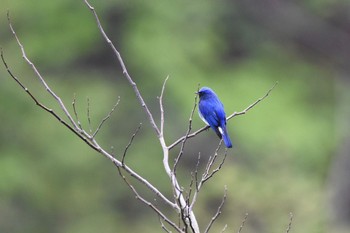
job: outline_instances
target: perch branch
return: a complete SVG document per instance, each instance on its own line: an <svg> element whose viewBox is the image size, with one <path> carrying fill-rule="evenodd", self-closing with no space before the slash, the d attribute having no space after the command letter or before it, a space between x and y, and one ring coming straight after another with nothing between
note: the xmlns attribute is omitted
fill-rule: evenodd
<svg viewBox="0 0 350 233"><path fill-rule="evenodd" d="M260 102L264 100L270 93L275 87L278 83L277 81L267 92L264 96L260 98L250 105L247 108L240 112L236 112L232 113L228 118L227 116L227 121L228 121L232 118L240 115L244 115L245 114ZM168 147L170 151L170 149L171 149L180 143L185 139L194 137L209 128L209 126L204 126L196 131L186 136L186 135L178 139Z"/></svg>
<svg viewBox="0 0 350 233"><path fill-rule="evenodd" d="M271 92L278 84L278 82L276 82L267 92L264 96L258 99L253 103L247 107L247 108L240 112L235 112L228 117L227 116L227 120L229 120L234 117L237 116L246 114L246 113L260 102L264 100L267 96L268 97Z"/></svg>

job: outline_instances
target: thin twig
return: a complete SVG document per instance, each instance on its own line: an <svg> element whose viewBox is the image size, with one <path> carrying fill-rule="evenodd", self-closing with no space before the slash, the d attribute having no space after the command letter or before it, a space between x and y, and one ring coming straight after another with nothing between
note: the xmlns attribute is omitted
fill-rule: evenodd
<svg viewBox="0 0 350 233"><path fill-rule="evenodd" d="M225 232L228 226L226 223L224 227L221 231L221 233Z"/></svg>
<svg viewBox="0 0 350 233"><path fill-rule="evenodd" d="M94 138L98 133L103 125L111 116L111 114L112 114L119 103L120 101L120 96L118 96L118 99L116 103L111 110L107 115L106 117L102 119L102 120L95 131L92 135L92 138Z"/></svg>
<svg viewBox="0 0 350 233"><path fill-rule="evenodd" d="M195 170L194 172L191 172L191 179L189 187L189 191L186 200L186 205L188 208L190 212L193 207L191 202L190 204L191 195L192 197L192 192L194 192L194 194L197 194L198 192L198 170L200 162L200 153L199 153L196 165ZM193 190L193 185L195 185L195 187ZM193 197L196 198L196 196Z"/></svg>
<svg viewBox="0 0 350 233"><path fill-rule="evenodd" d="M78 125L81 130L82 130L82 126L80 122L76 108L76 95L74 92L73 102L72 100L72 105L75 117Z"/></svg>
<svg viewBox="0 0 350 233"><path fill-rule="evenodd" d="M241 233L242 230L248 217L248 213L246 213L244 218L242 222L238 231L238 233Z"/></svg>
<svg viewBox="0 0 350 233"><path fill-rule="evenodd" d="M205 182L214 176L214 174L218 172L222 167L224 163L227 156L227 148L225 149L225 153L223 159L218 166L218 167L210 172L215 161L218 156L218 152L221 147L222 143L222 141L221 139L214 153L214 155L209 157L206 167L202 175L202 177L200 181L198 182L197 180L196 190L194 193L190 207L192 210L197 200L198 195L200 191L200 190Z"/></svg>
<svg viewBox="0 0 350 233"><path fill-rule="evenodd" d="M208 233L213 224L217 219L220 215L222 211L222 208L226 200L227 194L227 188L225 185L224 194L222 201L219 206L215 215L213 216L206 229L206 230L203 232Z"/></svg>
<svg viewBox="0 0 350 233"><path fill-rule="evenodd" d="M200 162L200 159L201 157L199 152L197 162L194 175L195 176L195 180L196 190L198 193L198 186L199 184L198 181L199 183L198 178L198 170Z"/></svg>
<svg viewBox="0 0 350 233"><path fill-rule="evenodd" d="M91 118L90 115L90 100L87 96L87 117L89 128L90 136L92 133Z"/></svg>
<svg viewBox="0 0 350 233"><path fill-rule="evenodd" d="M290 212L290 220L288 226L286 230L286 233L289 233L291 229L293 218L293 214L294 213Z"/></svg>
<svg viewBox="0 0 350 233"><path fill-rule="evenodd" d="M247 107L247 108L240 112L235 112L228 117L227 116L227 120L229 120L234 117L237 116L246 114L246 113L260 102L264 100L267 96L268 97L271 92L278 84L278 82L276 82L267 92L264 96L258 99L252 104Z"/></svg>
<svg viewBox="0 0 350 233"><path fill-rule="evenodd" d="M135 132L130 139L130 140L125 149L122 157L122 161L121 159L123 166L124 164L124 162L127 151L131 145L135 137L138 133L142 125L142 124L141 122Z"/></svg>
<svg viewBox="0 0 350 233"><path fill-rule="evenodd" d="M192 129L192 121L194 113L195 110L197 105L197 101L198 95L196 94L194 99L194 103L189 119L187 132L186 133L185 138L182 142L181 148L179 153L176 159L175 160L173 167L173 174L176 175L176 170L178 163L180 160L184 152L184 148L188 137L187 137L190 133Z"/></svg>
<svg viewBox="0 0 350 233"><path fill-rule="evenodd" d="M222 144L222 140L221 139L214 153L214 155L210 156L207 163L206 168L202 176L202 183L206 178L207 176L208 178L209 172L211 169L218 156L219 149L220 149ZM227 149L225 153L226 155L227 153Z"/></svg>
<svg viewBox="0 0 350 233"><path fill-rule="evenodd" d="M228 117L227 116L227 121L228 121L232 118L237 116L244 115L245 114L260 102L264 100L270 93L275 87L278 83L277 81L273 86L273 87L269 89L265 95L257 100L252 104L247 107L247 108L240 112L235 112ZM170 151L170 149L171 149L183 141L183 140L194 137L204 131L208 129L209 129L210 126L204 126L196 131L186 136L186 135L178 139L168 147Z"/></svg>
<svg viewBox="0 0 350 233"><path fill-rule="evenodd" d="M225 152L223 158L221 162L217 168L213 170L212 171L210 174L206 174L206 175L204 178L203 176L202 185L209 179L212 178L214 174L218 172L222 167L226 159L227 155L227 149L226 147Z"/></svg>

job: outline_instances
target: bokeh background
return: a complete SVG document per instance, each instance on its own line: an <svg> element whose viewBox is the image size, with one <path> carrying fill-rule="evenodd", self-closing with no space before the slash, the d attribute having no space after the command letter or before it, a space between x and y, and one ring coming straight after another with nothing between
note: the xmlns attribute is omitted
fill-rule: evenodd
<svg viewBox="0 0 350 233"><path fill-rule="evenodd" d="M228 113L242 110L266 93L275 82L280 82L270 96L244 116L234 118L227 124L234 145L222 170L202 191L195 210L203 230L221 201L225 184L228 190L227 201L222 214L213 227L213 232L218 232L228 223L227 232L237 232L246 213L250 214L242 232L285 232L292 211L294 215L291 232L307 233L350 232L350 157L349 136L350 99L349 86L350 58L350 2L346 0L299 1L277 0L166 1L162 0L111 0L90 2L95 6L105 30L121 53L130 73L159 122L158 98L163 81L169 75L164 101L166 120L166 140L169 144L186 132L188 119L194 103L194 93L199 85L212 87L219 95ZM0 77L0 232L66 232L162 232L158 218L151 210L136 200L111 163L93 151L52 117L38 108L9 76L1 63ZM131 135L142 121L143 127L129 151L126 161L134 169L151 181L167 195L171 195L169 181L163 169L161 149L143 111L139 105L131 88L123 77L118 62L98 31L94 17L82 1L64 0L41 1L37 0L2 0L0 14L0 43L10 68L40 100L61 113L22 58L20 51L7 25L6 10L10 11L13 24L29 56L54 90L72 110L71 103L74 97L82 124L87 127L87 98L89 98L92 129L96 127L120 96L121 102L98 136L98 141L106 148L118 155L122 153ZM190 140L180 165L181 181L184 186L188 185L199 151L204 161L216 148L218 140L213 132L205 132ZM204 126L196 114L193 124L194 129ZM136 186L148 197L153 198L142 186Z"/></svg>

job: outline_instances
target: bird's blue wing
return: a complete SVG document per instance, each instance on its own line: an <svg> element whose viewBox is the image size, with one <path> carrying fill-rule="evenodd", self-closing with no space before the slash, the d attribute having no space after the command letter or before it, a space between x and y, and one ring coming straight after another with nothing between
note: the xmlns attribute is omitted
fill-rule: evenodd
<svg viewBox="0 0 350 233"><path fill-rule="evenodd" d="M199 112L200 116L204 122L212 128L221 139L222 135L222 134L218 128L219 127L223 128L222 127L222 125L226 122L224 109L222 103L217 99L219 98L209 98L211 99L207 99L200 101L199 106Z"/></svg>
<svg viewBox="0 0 350 233"><path fill-rule="evenodd" d="M209 126L213 127L217 127L219 124L219 119L216 113L215 109L215 105L212 104L211 101L205 100L206 101L201 101L199 104L199 109L200 115L204 122L208 124Z"/></svg>

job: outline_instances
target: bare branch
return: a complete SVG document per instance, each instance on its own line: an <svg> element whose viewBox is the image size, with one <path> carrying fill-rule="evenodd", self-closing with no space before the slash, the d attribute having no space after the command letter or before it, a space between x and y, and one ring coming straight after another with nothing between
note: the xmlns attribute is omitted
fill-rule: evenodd
<svg viewBox="0 0 350 233"><path fill-rule="evenodd" d="M197 105L197 100L198 96L196 93L194 100L194 104L189 118L188 127L185 137L185 138L182 142L181 148L179 153L176 159L175 160L173 167L173 173L176 174L176 170L178 163L182 156L184 152L184 148L188 137L187 137L190 133L192 129L192 121L194 113L195 110Z"/></svg>
<svg viewBox="0 0 350 233"><path fill-rule="evenodd" d="M118 96L118 99L116 103L111 110L107 115L106 117L102 119L102 120L95 131L92 135L92 138L94 138L98 133L103 125L111 116L111 114L112 114L119 103L120 101L120 96Z"/></svg>
<svg viewBox="0 0 350 233"><path fill-rule="evenodd" d="M217 219L220 215L222 210L222 208L226 200L227 194L227 187L225 186L223 199L217 210L216 214L213 216L206 229L206 230L203 232L208 233L213 224Z"/></svg>
<svg viewBox="0 0 350 233"><path fill-rule="evenodd" d="M39 102L36 98L12 72L9 68L3 55L3 51L1 49L1 55L2 61L5 67L9 74L16 82L30 97L35 103L39 107L53 116L61 123L82 140L93 149L99 153L100 153L112 161L114 165L118 167L122 166L121 162L117 160L110 154L101 148L94 138L86 137L87 134L81 134L70 125L66 122L57 114L51 109ZM142 184L146 186L150 190L154 193L166 203L174 209L178 210L178 206L172 202L167 198L155 187L149 182L130 168L124 164L123 169Z"/></svg>
<svg viewBox="0 0 350 233"><path fill-rule="evenodd" d="M187 231L189 226L191 229L191 231L196 233L199 232L199 229L197 221L193 212L189 205L189 195L186 199L183 195L183 191L180 187L176 178L176 168L179 161L183 152L186 141L185 139L182 144L181 149L176 159L172 170L170 169L168 157L169 151L164 142L164 138L160 136L160 139L163 149L164 156L163 163L167 173L169 176L172 182L175 200L177 200L181 210L181 218L185 225L185 231ZM197 101L197 95L195 96L194 105L189 120L189 124L187 134L189 134L192 128L192 120Z"/></svg>
<svg viewBox="0 0 350 233"><path fill-rule="evenodd" d="M22 54L22 56L26 62L30 65L38 78L45 88L49 93L58 103L61 108L73 126L73 128L79 132L79 133L83 133L73 119L63 103L59 96L56 95L51 89L41 75L34 64L30 61L26 55L24 48L19 39L17 36L17 35L13 28L10 18L9 11L7 11L7 17L10 29L16 40L21 50Z"/></svg>
<svg viewBox="0 0 350 233"><path fill-rule="evenodd" d="M196 176L196 189L194 193L190 207L192 210L197 200L197 196L198 196L200 190L205 182L214 176L214 174L218 172L222 167L224 163L227 156L227 147L225 150L224 156L218 167L213 170L210 172L215 161L218 156L218 152L221 147L222 143L222 141L221 139L214 153L214 155L209 157L206 167L202 175L202 177L200 181L198 183L198 179Z"/></svg>
<svg viewBox="0 0 350 233"><path fill-rule="evenodd" d="M291 229L293 218L293 214L294 213L290 212L290 220L288 226L286 230L286 233L289 233Z"/></svg>
<svg viewBox="0 0 350 233"><path fill-rule="evenodd" d="M209 179L213 177L213 175L219 171L222 167L224 163L227 156L227 147L225 150L224 156L221 162L218 167L213 170L212 171L209 175L208 173L203 177L202 184L202 185ZM211 168L211 165L210 166Z"/></svg>
<svg viewBox="0 0 350 233"><path fill-rule="evenodd" d="M119 174L127 185L132 191L135 195L136 198L156 212L161 219L162 219L175 229L178 232L183 232L180 228L167 217L166 217L164 213L163 213L155 206L150 202L145 199L141 196L139 194L134 187L133 187L122 173L121 171L121 167L117 167L118 169Z"/></svg>
<svg viewBox="0 0 350 233"><path fill-rule="evenodd" d="M247 108L240 112L235 112L228 117L227 116L227 121L228 121L232 118L237 116L244 115L245 114L260 102L264 100L270 93L275 87L278 83L277 81L273 86L274 87L270 88L264 96L260 98L252 104L247 107ZM196 131L186 136L186 135L178 139L168 147L170 151L170 149L171 149L183 141L183 140L194 137L209 128L209 126L204 126Z"/></svg>
<svg viewBox="0 0 350 233"><path fill-rule="evenodd" d="M197 162L194 174L196 189L197 193L198 191L198 187L199 183L198 178L198 170L200 162L200 159L201 157L199 152Z"/></svg>
<svg viewBox="0 0 350 233"><path fill-rule="evenodd" d="M92 133L91 121L90 112L90 100L87 96L87 117L89 128L89 132L91 136Z"/></svg>
<svg viewBox="0 0 350 233"><path fill-rule="evenodd" d="M141 122L135 132L130 139L130 140L125 149L122 157L122 163L124 166L124 162L126 154L128 149L131 145L134 139L134 138L138 133L142 125L142 124Z"/></svg>
<svg viewBox="0 0 350 233"><path fill-rule="evenodd" d="M248 217L248 213L246 213L244 218L242 222L238 231L238 233L241 233L242 230Z"/></svg>
<svg viewBox="0 0 350 233"><path fill-rule="evenodd" d="M89 140L82 135L77 132L73 127L66 122L58 115L51 109L47 107L36 99L36 97L30 92L28 88L24 86L24 85L12 72L9 68L4 57L2 49L1 50L1 55L2 61L7 71L12 78L12 79L16 81L16 82L30 97L35 103L39 107L53 116L61 123L65 126L72 132L75 134L90 146L90 147L98 152L99 152L92 144Z"/></svg>
<svg viewBox="0 0 350 233"><path fill-rule="evenodd" d="M80 122L76 108L76 95L74 92L74 95L72 103L74 114L78 125L81 130L82 130L82 126Z"/></svg>
<svg viewBox="0 0 350 233"><path fill-rule="evenodd" d="M265 95L257 100L252 104L247 107L247 108L240 112L235 112L228 117L227 116L227 120L229 120L234 117L237 116L246 114L246 113L260 102L265 99L265 98L269 96L270 92L278 85L278 82L276 82L267 92Z"/></svg>
<svg viewBox="0 0 350 233"><path fill-rule="evenodd" d="M119 52L114 45L105 32L101 24L98 16L93 6L86 0L84 0L85 3L91 11L94 14L97 25L103 37L112 49L114 53L114 54L117 58L122 69L123 74L132 87L135 93L137 98L144 109L148 117L150 122L158 137L159 137L160 133L160 131L155 123L153 116L145 102L136 84L132 79L127 70L123 60Z"/></svg>
<svg viewBox="0 0 350 233"><path fill-rule="evenodd" d="M222 143L222 140L221 139L215 151L213 156L210 156L207 163L206 168L202 176L202 180L204 180L208 175L211 168L216 160L217 156L218 156L218 152L221 147Z"/></svg>
<svg viewBox="0 0 350 233"><path fill-rule="evenodd" d="M226 223L224 227L221 231L221 233L225 232L227 228L228 225Z"/></svg>
<svg viewBox="0 0 350 233"><path fill-rule="evenodd" d="M166 83L169 77L168 75L164 81L162 88L160 97L159 98L160 111L161 115L160 129L160 133L163 138L164 134L164 115L163 100L163 96L165 88Z"/></svg>

